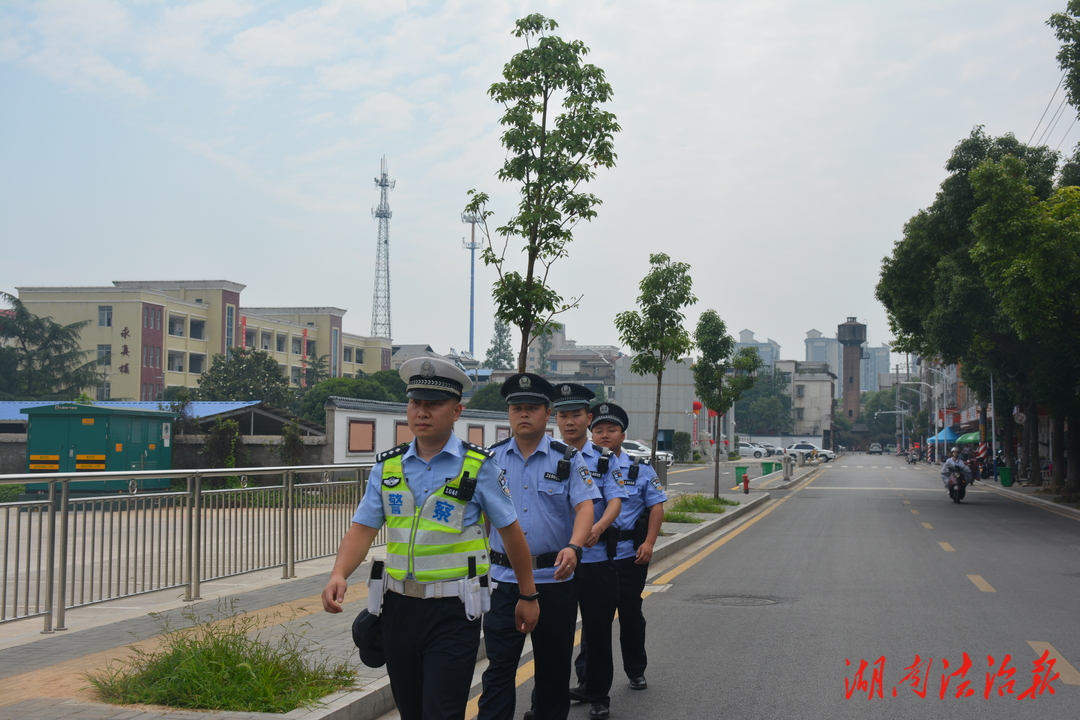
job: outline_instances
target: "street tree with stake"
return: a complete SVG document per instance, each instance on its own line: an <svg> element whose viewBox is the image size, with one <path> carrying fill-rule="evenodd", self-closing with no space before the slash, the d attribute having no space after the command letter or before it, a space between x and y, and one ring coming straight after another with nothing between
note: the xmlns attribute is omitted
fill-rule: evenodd
<svg viewBox="0 0 1080 720"><path fill-rule="evenodd" d="M682 358L694 346L689 334L683 325L685 317L682 309L698 301L692 292L692 280L689 274L690 264L672 261L668 255L659 253L650 255L651 270L639 284L640 294L637 300L640 310L619 313L615 319L621 342L636 353L631 364L631 369L636 375L656 375L656 399L651 443L652 451L652 464L656 463L656 455L663 374L667 363Z"/></svg>
<svg viewBox="0 0 1080 720"><path fill-rule="evenodd" d="M556 314L577 306L580 296L567 301L548 284L552 263L568 254L567 247L578 222L595 218L601 199L581 190L582 185L595 177L597 167L614 167L613 135L620 129L613 114L601 108L613 95L602 69L582 61L589 50L583 43L547 34L556 29L558 23L535 13L517 21L514 36L525 39L527 48L513 57L503 68L503 81L491 85L488 95L504 107L502 143L506 150L506 160L497 175L501 181L520 183L518 212L494 232L504 240L497 251L486 223L492 214L487 193L471 190L465 212L478 218L485 245L481 256L485 264L495 268L499 276L492 289L497 319L516 326L521 333L517 362L517 372L525 372L529 343L549 329ZM524 240L525 274L506 266L507 254L512 239Z"/></svg>
<svg viewBox="0 0 1080 720"><path fill-rule="evenodd" d="M721 416L726 413L742 394L754 386L756 373L764 365L755 347L743 348L735 352L735 339L728 334L726 325L716 312L710 309L701 314L695 331L694 340L701 354L700 359L692 366L696 393L704 405ZM719 499L721 444L718 436L714 441L715 460L714 467L714 497Z"/></svg>

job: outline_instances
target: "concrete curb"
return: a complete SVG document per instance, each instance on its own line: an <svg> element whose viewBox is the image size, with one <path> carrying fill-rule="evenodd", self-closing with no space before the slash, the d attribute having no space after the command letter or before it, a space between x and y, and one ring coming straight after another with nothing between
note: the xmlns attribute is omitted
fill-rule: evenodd
<svg viewBox="0 0 1080 720"><path fill-rule="evenodd" d="M673 536L665 536L660 539L671 539L654 549L653 562L661 560L671 555L707 535L734 521L739 517L746 514L770 498L769 492L765 492L759 495L752 500L722 514L717 518L703 522L690 531Z"/></svg>
<svg viewBox="0 0 1080 720"><path fill-rule="evenodd" d="M978 487L992 491L1004 495L1014 497L1018 499L1058 510L1080 518L1080 510L1064 505L1057 503L1043 497L1035 496L1034 494L1008 488L1002 487L994 481L979 480Z"/></svg>

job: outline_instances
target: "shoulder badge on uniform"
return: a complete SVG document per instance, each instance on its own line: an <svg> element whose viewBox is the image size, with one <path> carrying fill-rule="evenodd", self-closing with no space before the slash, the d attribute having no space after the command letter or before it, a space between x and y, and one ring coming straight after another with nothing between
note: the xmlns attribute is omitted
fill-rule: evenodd
<svg viewBox="0 0 1080 720"><path fill-rule="evenodd" d="M493 457L494 453L489 449L466 441L462 441L462 445L469 450L479 453L489 458Z"/></svg>
<svg viewBox="0 0 1080 720"><path fill-rule="evenodd" d="M404 443L394 447L377 455L375 459L376 462L383 462L388 459L394 457L404 454L408 450L410 443Z"/></svg>
<svg viewBox="0 0 1080 720"><path fill-rule="evenodd" d="M662 485L659 480L658 476L654 475L650 480L650 482L656 491L663 491Z"/></svg>
<svg viewBox="0 0 1080 720"><path fill-rule="evenodd" d="M493 444L488 447L489 450L492 450L509 442L512 438L508 437Z"/></svg>
<svg viewBox="0 0 1080 720"><path fill-rule="evenodd" d="M586 486L590 488L593 487L593 480L592 476L588 470L586 466L582 465L578 467L578 471L579 475Z"/></svg>

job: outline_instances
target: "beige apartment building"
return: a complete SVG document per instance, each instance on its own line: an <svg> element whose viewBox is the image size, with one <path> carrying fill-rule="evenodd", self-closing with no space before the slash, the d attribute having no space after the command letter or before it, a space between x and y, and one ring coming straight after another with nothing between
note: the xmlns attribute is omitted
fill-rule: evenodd
<svg viewBox="0 0 1080 720"><path fill-rule="evenodd" d="M226 354L230 347L265 349L278 363L283 375L298 386L309 360L326 355L330 377L346 377L390 369L391 340L343 333L342 327L343 309L330 307L242 307L241 294L246 285L220 279L215 281L114 281L112 287L17 287L20 299L35 315L51 317L62 325L89 320L81 335L82 347L95 353L105 380L95 393L98 400L114 398L154 400L169 386L198 387L198 377L209 368L215 354Z"/></svg>

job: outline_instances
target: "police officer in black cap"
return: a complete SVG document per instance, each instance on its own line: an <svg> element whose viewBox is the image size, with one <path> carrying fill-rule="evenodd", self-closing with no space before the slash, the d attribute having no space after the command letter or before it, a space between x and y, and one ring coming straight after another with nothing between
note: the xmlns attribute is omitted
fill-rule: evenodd
<svg viewBox="0 0 1080 720"><path fill-rule="evenodd" d="M570 700L568 691L577 614L578 591L574 573L593 526L593 500L600 497L593 478L577 450L545 434L555 390L542 376L524 373L508 377L500 390L508 405L508 415L514 436L491 447L500 466L504 468L509 489L532 555L535 580L542 616L531 636L534 656L537 703L533 716L538 720L564 720L568 716ZM500 539L492 538L492 576L496 586L492 596L491 609L484 617L484 635L489 665L483 676L483 690L479 700L479 720L514 720L517 670L525 639L513 626L513 604L521 593L518 576L505 560Z"/></svg>
<svg viewBox="0 0 1080 720"><path fill-rule="evenodd" d="M381 572L373 571L366 612L379 617L360 617L353 629L365 665L385 661L398 711L404 720L463 719L480 639L480 617L490 602L490 547L485 537L483 517L497 529L502 557L517 570L520 595L505 599L508 632L522 637L536 626L539 612L531 570L530 550L499 466L485 449L458 440L452 430L462 411L461 394L472 385L465 373L447 360L426 357L407 360L398 372L407 383L407 419L416 439L380 454L369 478L368 488L341 543L330 579L321 595L325 611L341 613L348 578L364 559L381 526L387 526L386 562Z"/></svg>
<svg viewBox="0 0 1080 720"><path fill-rule="evenodd" d="M593 720L602 720L609 717L610 691L613 675L612 644L612 625L618 602L618 577L614 561L619 537L619 528L613 524L620 514L623 499L627 497L617 457L609 450L588 441L588 430L592 417L590 405L596 394L585 386L574 383L555 384L555 415L562 439L580 452L602 495L601 499L594 501L594 522L577 571L583 639L581 644L597 649L589 655L589 670L587 678L579 677L578 685L570 690L571 700L592 703L589 716Z"/></svg>

